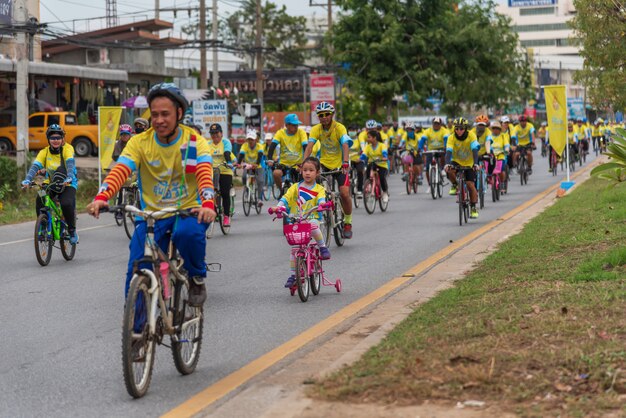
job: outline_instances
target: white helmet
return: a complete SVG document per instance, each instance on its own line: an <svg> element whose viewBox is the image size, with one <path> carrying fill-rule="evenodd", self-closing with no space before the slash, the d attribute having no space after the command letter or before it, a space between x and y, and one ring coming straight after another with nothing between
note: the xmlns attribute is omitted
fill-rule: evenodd
<svg viewBox="0 0 626 418"><path fill-rule="evenodd" d="M503 116L500 118L500 122L503 123L510 123L510 118L507 116Z"/></svg>
<svg viewBox="0 0 626 418"><path fill-rule="evenodd" d="M257 131L254 129L248 129L246 133L246 139L257 139Z"/></svg>
<svg viewBox="0 0 626 418"><path fill-rule="evenodd" d="M365 128L369 130L378 128L377 127L377 121L372 119L366 121Z"/></svg>
<svg viewBox="0 0 626 418"><path fill-rule="evenodd" d="M407 121L405 125L405 130L412 129L414 130L415 128L415 124L413 122L409 121Z"/></svg>

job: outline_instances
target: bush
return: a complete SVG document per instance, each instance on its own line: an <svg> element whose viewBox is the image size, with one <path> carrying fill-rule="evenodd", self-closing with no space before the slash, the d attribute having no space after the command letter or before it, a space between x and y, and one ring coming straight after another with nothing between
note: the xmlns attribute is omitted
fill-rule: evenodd
<svg viewBox="0 0 626 418"><path fill-rule="evenodd" d="M4 191L4 196L0 196L0 199L6 197L9 191L14 191L17 187L17 163L12 158L0 156L0 189Z"/></svg>

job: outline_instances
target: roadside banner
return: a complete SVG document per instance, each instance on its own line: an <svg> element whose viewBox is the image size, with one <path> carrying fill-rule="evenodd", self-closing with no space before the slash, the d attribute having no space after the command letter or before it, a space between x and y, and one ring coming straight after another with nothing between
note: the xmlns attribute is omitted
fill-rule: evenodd
<svg viewBox="0 0 626 418"><path fill-rule="evenodd" d="M193 121L194 125L199 125L202 129L202 134L206 139L210 138L209 129L210 125L214 123L219 124L222 128L224 138L228 138L228 106L226 100L193 100Z"/></svg>
<svg viewBox="0 0 626 418"><path fill-rule="evenodd" d="M150 120L150 117L151 113L149 108L148 108L141 114L141 118L143 118L147 120Z"/></svg>
<svg viewBox="0 0 626 418"><path fill-rule="evenodd" d="M112 155L116 140L122 114L124 108L120 106L100 106L98 109L98 131L99 135L98 139L99 161L99 175L100 185L102 182L102 172L109 167L112 161Z"/></svg>
<svg viewBox="0 0 626 418"><path fill-rule="evenodd" d="M335 87L334 74L311 74L310 79L310 94L311 116L311 124L314 125L320 123L315 112L315 108L319 103L324 101L328 102L335 107Z"/></svg>
<svg viewBox="0 0 626 418"><path fill-rule="evenodd" d="M549 129L549 142L553 149L561 156L566 146L567 138L567 117L568 113L566 95L566 86L562 85L553 85L549 86L543 86L544 90L546 106L547 117Z"/></svg>

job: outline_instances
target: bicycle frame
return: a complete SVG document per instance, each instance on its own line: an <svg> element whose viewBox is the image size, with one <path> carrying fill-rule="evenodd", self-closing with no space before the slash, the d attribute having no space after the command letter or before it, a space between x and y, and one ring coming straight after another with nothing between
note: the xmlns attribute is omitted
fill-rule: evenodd
<svg viewBox="0 0 626 418"><path fill-rule="evenodd" d="M62 219L62 213L60 208L53 200L49 195L47 191L44 187L40 185L38 191L37 191L39 198L43 200L44 206L41 210L41 212L46 212L53 215L48 217L48 231L52 231L52 236L56 242L61 239L61 225L66 223Z"/></svg>

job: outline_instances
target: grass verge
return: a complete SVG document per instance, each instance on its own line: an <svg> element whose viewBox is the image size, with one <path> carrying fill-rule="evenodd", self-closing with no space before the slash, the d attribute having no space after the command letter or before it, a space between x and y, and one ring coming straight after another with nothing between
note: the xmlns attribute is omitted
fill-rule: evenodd
<svg viewBox="0 0 626 418"><path fill-rule="evenodd" d="M3 207L0 211L0 225L3 225L28 221L36 219L35 212L35 205L36 191L33 189L20 192L3 202ZM92 201L98 190L98 180L81 180L77 192L76 201L77 213L83 212L87 204Z"/></svg>
<svg viewBox="0 0 626 418"><path fill-rule="evenodd" d="M335 373L311 387L309 395L323 400L407 405L421 403L426 400L447 403L475 399L498 404L502 409L524 416L564 415L569 416L595 416L610 412L626 414L626 331L626 187L607 189L605 180L590 179L526 225L522 232L504 243L453 288L446 290L419 307L377 346L372 348L356 363Z"/></svg>

